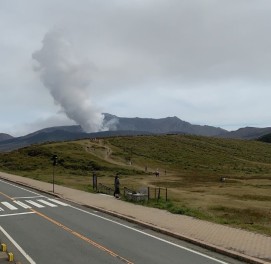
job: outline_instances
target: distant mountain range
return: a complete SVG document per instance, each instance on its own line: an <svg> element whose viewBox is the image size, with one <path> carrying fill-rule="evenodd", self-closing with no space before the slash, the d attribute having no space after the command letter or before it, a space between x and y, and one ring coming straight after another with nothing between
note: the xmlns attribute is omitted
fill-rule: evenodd
<svg viewBox="0 0 271 264"><path fill-rule="evenodd" d="M10 139L14 138L10 135L4 133L0 133L0 142L3 141Z"/></svg>
<svg viewBox="0 0 271 264"><path fill-rule="evenodd" d="M104 114L104 124L108 127L110 131L143 131L155 134L174 133L179 133L199 135L206 136L215 136L223 134L229 132L221 128L214 127L205 125L204 126L198 125L193 125L187 122L182 120L175 116L173 117L168 117L159 119L145 118L130 118L118 117L114 115L108 114Z"/></svg>
<svg viewBox="0 0 271 264"><path fill-rule="evenodd" d="M160 134L187 134L216 137L246 139L257 139L267 134L271 133L271 128L255 128L251 127L243 128L230 132L219 127L195 125L191 124L176 117L170 117L158 119L146 118L129 118L119 117L109 114L104 114L104 126L107 127L108 131L89 133L84 132L80 126L63 126L46 128L21 137L13 137L7 134L0 133L0 151L9 151L30 145L52 141L63 141L87 138L107 137L114 136Z"/></svg>

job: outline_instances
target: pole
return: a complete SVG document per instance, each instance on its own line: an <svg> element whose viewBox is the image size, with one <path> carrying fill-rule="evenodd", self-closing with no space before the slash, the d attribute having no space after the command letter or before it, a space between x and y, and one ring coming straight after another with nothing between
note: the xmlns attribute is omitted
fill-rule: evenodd
<svg viewBox="0 0 271 264"><path fill-rule="evenodd" d="M58 159L57 155L53 155L52 157L53 165L53 192L54 194L54 190L55 176L55 167L57 164L57 159Z"/></svg>
<svg viewBox="0 0 271 264"><path fill-rule="evenodd" d="M54 180L55 176L54 178L55 174L55 166L53 166L53 194L54 192L54 184L55 178Z"/></svg>

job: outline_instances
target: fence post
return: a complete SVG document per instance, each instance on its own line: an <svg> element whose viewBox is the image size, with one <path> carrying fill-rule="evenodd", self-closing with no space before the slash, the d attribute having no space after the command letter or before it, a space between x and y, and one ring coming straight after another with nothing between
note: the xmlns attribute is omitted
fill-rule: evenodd
<svg viewBox="0 0 271 264"><path fill-rule="evenodd" d="M168 195L167 191L167 187L166 190L166 202L167 200L167 193Z"/></svg>
<svg viewBox="0 0 271 264"><path fill-rule="evenodd" d="M97 192L97 176L95 172L93 174L93 190L96 190Z"/></svg>
<svg viewBox="0 0 271 264"><path fill-rule="evenodd" d="M157 200L161 199L160 198L160 186L158 189L158 195Z"/></svg>

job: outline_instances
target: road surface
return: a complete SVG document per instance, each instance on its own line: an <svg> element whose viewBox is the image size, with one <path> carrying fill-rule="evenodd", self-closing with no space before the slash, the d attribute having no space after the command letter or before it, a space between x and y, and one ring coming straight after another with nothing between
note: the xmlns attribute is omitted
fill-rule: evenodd
<svg viewBox="0 0 271 264"><path fill-rule="evenodd" d="M20 256L22 263L33 263L45 264L52 263L57 264L78 263L76 264L87 263L97 264L100 263L148 263L163 264L168 263L173 264L178 263L193 264L198 263L203 264L232 263L236 264L241 262L190 245L186 243L157 233L102 213L67 202L12 183L0 180L0 237L3 234L8 237Z"/></svg>

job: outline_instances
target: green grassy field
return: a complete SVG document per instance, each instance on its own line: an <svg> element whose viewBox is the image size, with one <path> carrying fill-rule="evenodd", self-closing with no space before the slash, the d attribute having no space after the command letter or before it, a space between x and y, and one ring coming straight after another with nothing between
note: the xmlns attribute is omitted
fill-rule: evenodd
<svg viewBox="0 0 271 264"><path fill-rule="evenodd" d="M53 154L58 154L58 164L55 168L55 183L87 191L92 191L92 174L94 170L98 177L98 182L113 187L114 176L119 173L121 182L121 186L136 190L147 187L167 187L169 200L151 201L144 205L149 206L154 206L168 210L172 212L184 214L211 221L271 235L271 144L255 141L234 140L182 135L165 135L159 136L118 137L95 140L84 140L36 145L8 153L0 153L0 170L48 182L52 182L52 172L53 168L51 158ZM154 171L160 171L160 176L155 178ZM220 181L221 177L226 177L225 183Z"/></svg>

